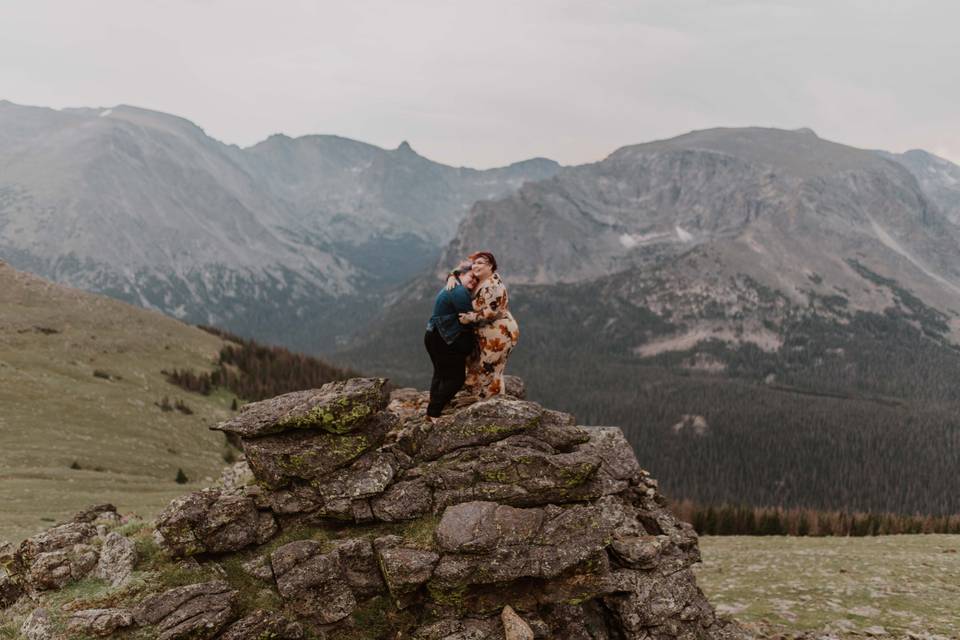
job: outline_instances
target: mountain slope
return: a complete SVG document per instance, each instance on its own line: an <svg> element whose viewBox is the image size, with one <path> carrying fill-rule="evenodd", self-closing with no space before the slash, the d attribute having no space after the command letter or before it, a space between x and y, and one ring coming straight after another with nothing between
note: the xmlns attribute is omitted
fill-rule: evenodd
<svg viewBox="0 0 960 640"><path fill-rule="evenodd" d="M828 270L836 287L854 283L857 276L842 263L845 257L864 251L869 265L892 277L906 270L910 288L925 292L926 299L954 305L960 297L960 261L955 250L960 243L959 229L948 222L906 169L873 153L822 140L807 130L722 129L691 133L671 140L624 147L599 163L566 169L554 179L530 184L505 199L478 203L449 247L441 264L450 264L470 246L497 246L512 282L543 283L583 281L678 254L700 244L721 241L736 243L731 254L746 253L739 268L752 266L751 275L800 299L809 283L806 272ZM876 304L853 291L857 303L875 308Z"/></svg>
<svg viewBox="0 0 960 640"><path fill-rule="evenodd" d="M451 168L420 157L405 144L393 152L334 136L310 136L294 140L279 135L248 149L223 145L185 119L134 107L52 110L0 102L0 255L15 266L67 284L102 293L195 322L221 325L262 339L316 349L327 346L354 325L350 310L361 312L378 303L377 293L430 265L474 199L504 195L527 179L538 179L556 172L556 163L540 159L488 171Z"/></svg>
<svg viewBox="0 0 960 640"><path fill-rule="evenodd" d="M533 397L558 405L592 423L625 423L635 448L657 451L654 468L674 498L875 510L945 512L960 510L951 461L959 450L957 412L960 397L952 383L960 373L957 343L960 309L960 234L907 169L874 153L823 141L807 130L722 129L621 149L599 163L566 169L552 179L529 184L505 199L477 203L435 269L439 272L471 249L488 248L498 256L522 335L509 369L527 379ZM420 382L430 367L422 355L419 370L399 363L416 362L417 339L439 279L433 274L409 288L344 358L365 369ZM820 502L827 486L838 487L828 503Z"/></svg>
<svg viewBox="0 0 960 640"><path fill-rule="evenodd" d="M960 167L949 161L922 150L917 149L900 154L880 153L905 166L917 179L926 193L954 223L960 224Z"/></svg>
<svg viewBox="0 0 960 640"><path fill-rule="evenodd" d="M111 502L148 517L184 490L174 479L181 468L193 484L220 475L224 439L206 428L228 415L231 396L189 394L167 383L160 371L166 368L210 369L223 340L155 312L143 310L107 298L63 287L18 271L0 262L0 470L0 501L4 505L0 528L0 538L16 539L31 534L89 504ZM194 414L162 410L158 405L166 395L171 403L182 399Z"/></svg>

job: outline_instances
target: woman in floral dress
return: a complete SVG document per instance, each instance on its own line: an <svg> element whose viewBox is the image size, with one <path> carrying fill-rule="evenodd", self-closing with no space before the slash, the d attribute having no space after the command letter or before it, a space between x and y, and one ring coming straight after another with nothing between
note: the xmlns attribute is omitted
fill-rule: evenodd
<svg viewBox="0 0 960 640"><path fill-rule="evenodd" d="M472 272L479 282L475 290L473 302L474 311L460 314L460 323L474 325L478 344L478 352L467 360L467 373L465 387L469 393L482 399L504 393L503 373L508 357L519 340L519 329L516 321L508 309L508 292L497 271L496 258L489 252L477 252L469 256Z"/></svg>

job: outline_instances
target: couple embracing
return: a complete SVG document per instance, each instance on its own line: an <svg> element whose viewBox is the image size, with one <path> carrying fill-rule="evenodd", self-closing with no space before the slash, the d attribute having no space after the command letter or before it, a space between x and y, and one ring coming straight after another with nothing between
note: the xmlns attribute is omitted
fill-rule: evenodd
<svg viewBox="0 0 960 640"><path fill-rule="evenodd" d="M425 336L425 346L433 364L433 371L427 415L427 420L435 421L446 405L460 389L465 387L470 395L483 399L502 393L504 389L503 374L508 356L517 343L519 336L518 325L509 310L507 290L497 271L497 259L489 252L477 252L468 256L468 260L450 274L444 288L438 293Z"/></svg>

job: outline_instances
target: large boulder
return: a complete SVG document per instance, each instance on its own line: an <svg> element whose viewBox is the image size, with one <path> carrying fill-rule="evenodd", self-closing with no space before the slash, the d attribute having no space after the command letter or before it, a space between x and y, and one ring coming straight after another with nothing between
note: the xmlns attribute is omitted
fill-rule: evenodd
<svg viewBox="0 0 960 640"><path fill-rule="evenodd" d="M330 382L317 389L289 393L266 400L245 405L237 416L212 428L247 438L252 438L292 430L321 430L336 434L343 434L358 429L372 416L387 406L388 397L385 378L355 378L350 380Z"/></svg>
<svg viewBox="0 0 960 640"><path fill-rule="evenodd" d="M35 590L59 589L71 582L82 579L98 565L99 553L94 543L97 537L97 530L94 525L86 522L70 522L52 528L22 542L13 556L12 572L24 587Z"/></svg>
<svg viewBox="0 0 960 640"><path fill-rule="evenodd" d="M158 517L156 527L165 548L175 557L187 556L202 553L222 553L239 550L253 544L260 544L270 539L277 529L274 517L271 512L258 510L254 501L250 497L224 492L218 489L207 489L186 495L173 501Z"/></svg>

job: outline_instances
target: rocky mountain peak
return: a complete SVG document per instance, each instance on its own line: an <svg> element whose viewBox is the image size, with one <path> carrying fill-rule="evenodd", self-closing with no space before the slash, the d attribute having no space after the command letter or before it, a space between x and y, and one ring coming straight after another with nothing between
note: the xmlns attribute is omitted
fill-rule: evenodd
<svg viewBox="0 0 960 640"><path fill-rule="evenodd" d="M859 149L819 138L812 130L806 128L793 130L759 127L715 128L695 131L669 139L624 147L614 152L611 157L634 157L639 154L700 151L726 155L754 165L765 166L780 174L802 179L807 179L835 174L846 171L865 170L891 170L890 165L870 151Z"/></svg>
<svg viewBox="0 0 960 640"><path fill-rule="evenodd" d="M128 105L61 110L5 104L0 107L0 253L14 265L60 282L99 292L195 322L213 324L312 351L329 349L380 301L384 290L430 267L473 201L505 195L526 181L551 176L557 169L544 161L481 171L444 165L417 154L406 142L393 150L333 135L275 136L246 148L223 144L184 118ZM324 335L317 342L315 329L302 334L289 320L306 316L316 317ZM352 307L345 315L332 298Z"/></svg>
<svg viewBox="0 0 960 640"><path fill-rule="evenodd" d="M179 566L180 580L172 586L147 575L145 588L114 595L109 611L74 602L66 609L35 608L45 595L84 578L105 561L107 539L116 549L109 558L127 558L125 539L97 510L28 540L11 552L0 587L8 612L27 618L24 623L108 636L137 626L165 640L184 638L223 639L294 638L360 633L367 638L398 634L423 640L557 638L733 637L738 629L719 619L697 586L690 567L700 559L693 527L672 517L654 479L642 470L618 427L577 427L574 418L523 399L522 383L512 378L506 396L459 406L433 426L422 419L427 394L409 388L388 392L383 378L357 378L248 405L236 417L215 427L240 438L252 476L250 482L197 491L176 500L157 519L154 534L167 564ZM113 572L113 585L125 585L124 572ZM362 627L375 618L384 621L376 631Z"/></svg>

